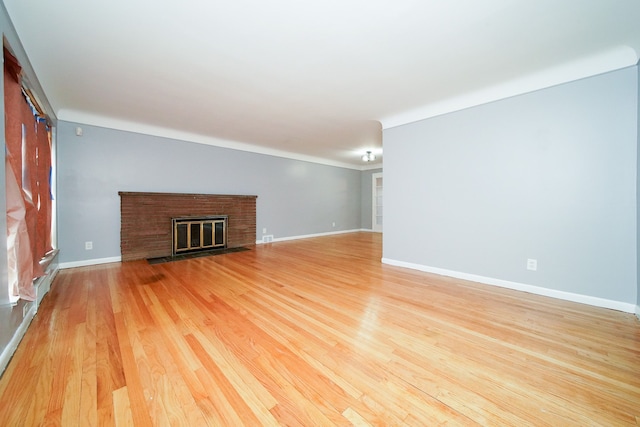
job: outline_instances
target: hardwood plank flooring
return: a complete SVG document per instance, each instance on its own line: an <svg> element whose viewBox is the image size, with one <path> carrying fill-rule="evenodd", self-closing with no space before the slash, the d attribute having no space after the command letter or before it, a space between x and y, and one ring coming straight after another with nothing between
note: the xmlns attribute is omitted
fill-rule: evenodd
<svg viewBox="0 0 640 427"><path fill-rule="evenodd" d="M392 425L609 426L640 426L640 320L628 314L380 264L381 234L356 233L256 246L251 251L152 265L142 261L61 270L0 382L0 426L62 425L67 426L233 426Z"/></svg>

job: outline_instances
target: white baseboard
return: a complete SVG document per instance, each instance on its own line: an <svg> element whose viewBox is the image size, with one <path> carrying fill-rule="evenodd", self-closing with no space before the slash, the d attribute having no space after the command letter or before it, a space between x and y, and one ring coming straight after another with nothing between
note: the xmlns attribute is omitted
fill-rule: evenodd
<svg viewBox="0 0 640 427"><path fill-rule="evenodd" d="M359 232L370 232L373 230L365 229L353 229L349 230L346 230L330 232L302 235L293 236L277 238L273 238L272 242L277 242L294 240L311 238L318 237L334 235L350 233ZM256 240L256 244L264 244L263 240Z"/></svg>
<svg viewBox="0 0 640 427"><path fill-rule="evenodd" d="M94 259L62 263L58 264L60 269L67 269L71 268L88 266L95 265L110 263L121 262L121 255L116 257L102 258L98 259Z"/></svg>
<svg viewBox="0 0 640 427"><path fill-rule="evenodd" d="M384 258L381 261L385 264L407 268L465 280L526 292L589 305L616 310L629 313L638 313L638 306L628 303L568 292L536 286L487 277L432 267Z"/></svg>
<svg viewBox="0 0 640 427"><path fill-rule="evenodd" d="M4 372L26 332L30 324L37 312L40 303L44 297L50 290L50 286L58 271L57 269L53 268L47 271L45 275L35 281L34 285L36 292L36 300L31 302L23 301L23 310L24 315L22 320L15 331L12 337L0 354L0 376ZM13 310L21 308L14 306Z"/></svg>
<svg viewBox="0 0 640 427"><path fill-rule="evenodd" d="M31 306L9 342L7 344L0 355L0 375L4 372L29 326L36 313L36 305L31 303Z"/></svg>
<svg viewBox="0 0 640 427"><path fill-rule="evenodd" d="M60 269L65 269L88 266L95 265L118 262L121 262L121 255L116 257L112 257L77 261L62 263L58 264ZM357 232L373 232L373 230L367 229L353 229L351 230L347 230L331 232L312 234L277 238L273 238L273 242L285 241L333 235ZM256 240L256 244L263 244L263 240Z"/></svg>

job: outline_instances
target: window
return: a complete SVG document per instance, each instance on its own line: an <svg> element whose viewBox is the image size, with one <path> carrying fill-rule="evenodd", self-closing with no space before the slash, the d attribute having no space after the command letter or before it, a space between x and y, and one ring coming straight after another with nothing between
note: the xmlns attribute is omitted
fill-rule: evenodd
<svg viewBox="0 0 640 427"><path fill-rule="evenodd" d="M34 301L36 297L32 281L44 273L39 261L52 249L51 234L52 212L51 173L52 168L51 155L51 132L47 117L38 106L28 88L22 84L22 70L17 60L4 46L5 135L5 161L7 217L7 243L9 274L9 294L12 301L21 298Z"/></svg>

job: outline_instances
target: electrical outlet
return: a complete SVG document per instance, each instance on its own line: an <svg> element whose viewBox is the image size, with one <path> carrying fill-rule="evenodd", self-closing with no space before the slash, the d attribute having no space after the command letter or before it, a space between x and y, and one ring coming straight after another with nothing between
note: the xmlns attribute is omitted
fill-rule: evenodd
<svg viewBox="0 0 640 427"><path fill-rule="evenodd" d="M265 234L267 233L267 228L263 228L262 233Z"/></svg>
<svg viewBox="0 0 640 427"><path fill-rule="evenodd" d="M526 265L527 270L536 271L537 269L537 260L533 259L527 259L527 267Z"/></svg>
<svg viewBox="0 0 640 427"><path fill-rule="evenodd" d="M332 222L332 227L335 227L336 225L336 223L334 222Z"/></svg>
<svg viewBox="0 0 640 427"><path fill-rule="evenodd" d="M85 250L92 250L93 246L92 241L86 241L85 244Z"/></svg>

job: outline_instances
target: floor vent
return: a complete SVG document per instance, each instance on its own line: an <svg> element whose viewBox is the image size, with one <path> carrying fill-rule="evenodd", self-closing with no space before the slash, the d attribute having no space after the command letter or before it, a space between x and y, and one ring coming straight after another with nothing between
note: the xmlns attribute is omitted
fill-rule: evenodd
<svg viewBox="0 0 640 427"><path fill-rule="evenodd" d="M269 243L273 242L273 235L263 235L262 241L264 242L262 243Z"/></svg>

